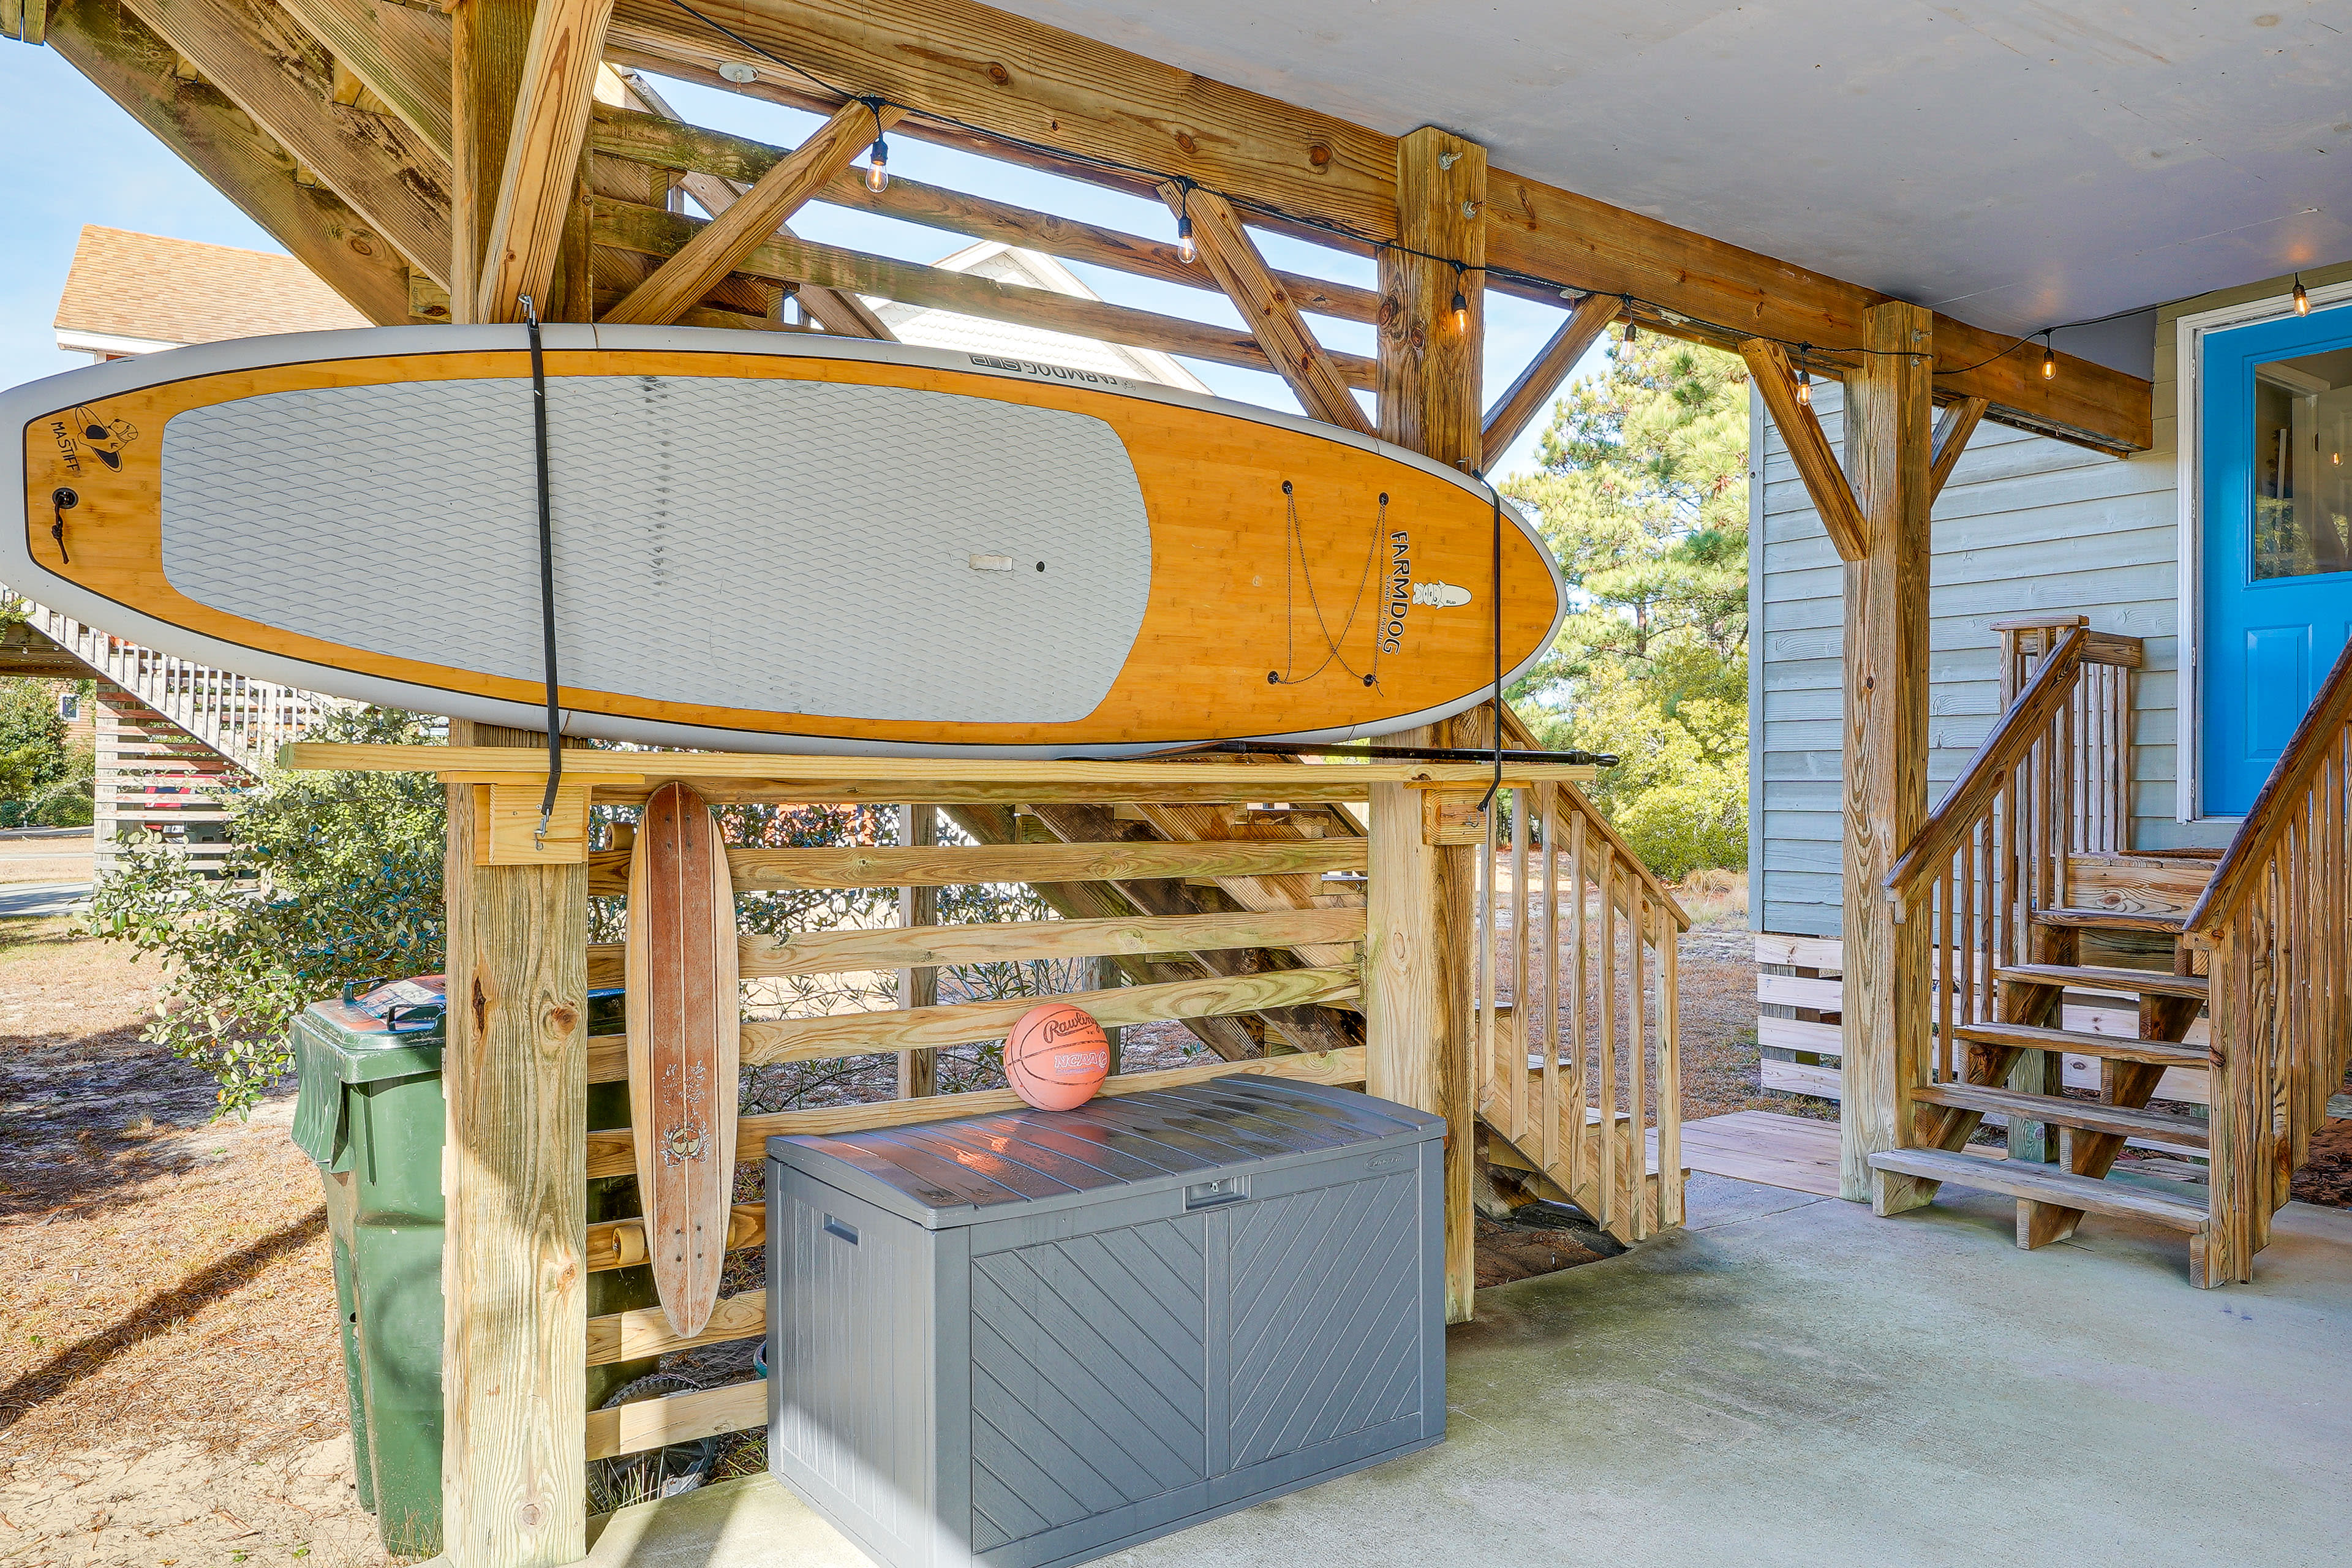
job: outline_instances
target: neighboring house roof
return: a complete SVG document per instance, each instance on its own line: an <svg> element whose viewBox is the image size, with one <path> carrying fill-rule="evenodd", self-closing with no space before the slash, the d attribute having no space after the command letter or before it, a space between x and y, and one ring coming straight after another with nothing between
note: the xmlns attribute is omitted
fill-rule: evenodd
<svg viewBox="0 0 2352 1568"><path fill-rule="evenodd" d="M1169 355L1158 352L1115 345L1083 337L928 308L869 299L877 315L904 342L962 352L989 353L1114 374L1202 393L1210 389ZM1061 262L1046 255L996 241L983 241L933 263L940 268L1089 300L1099 298Z"/></svg>
<svg viewBox="0 0 2352 1568"><path fill-rule="evenodd" d="M370 321L297 259L285 256L85 225L54 322L58 349L107 358L148 353L186 344L254 335L368 326Z"/></svg>

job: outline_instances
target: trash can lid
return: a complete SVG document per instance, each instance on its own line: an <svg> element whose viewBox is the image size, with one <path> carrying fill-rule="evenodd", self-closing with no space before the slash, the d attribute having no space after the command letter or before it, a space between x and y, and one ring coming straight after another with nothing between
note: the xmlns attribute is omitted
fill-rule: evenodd
<svg viewBox="0 0 2352 1568"><path fill-rule="evenodd" d="M767 1157L935 1230L1088 1202L1107 1187L1130 1194L1212 1184L1222 1177L1391 1144L1410 1144L1443 1136L1443 1118L1350 1090L1252 1074L1222 1077L1195 1085L1097 1099L1068 1111L1022 1110L834 1135L779 1135L768 1140Z"/></svg>
<svg viewBox="0 0 2352 1568"><path fill-rule="evenodd" d="M297 1032L312 1037L333 1056L332 1075L342 1083L377 1082L440 1070L442 1048L446 1041L446 980L442 974L425 974L400 980L356 983L345 985L342 997L311 1004L304 1012L311 1029ZM588 992L590 1036L621 1032L625 1028L625 993L621 987L599 987Z"/></svg>

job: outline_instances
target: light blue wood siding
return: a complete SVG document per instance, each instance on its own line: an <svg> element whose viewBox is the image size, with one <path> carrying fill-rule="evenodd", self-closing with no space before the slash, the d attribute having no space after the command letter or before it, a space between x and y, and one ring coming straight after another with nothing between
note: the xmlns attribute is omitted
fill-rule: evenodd
<svg viewBox="0 0 2352 1568"><path fill-rule="evenodd" d="M1988 731L2000 706L1996 619L2035 612L2083 612L2095 628L2145 637L2147 666L2135 682L2133 846L2143 848L2225 842L2223 831L2177 824L2174 801L2178 632L2177 512L2168 356L2159 357L2156 450L2122 460L1989 423L1980 425L1934 510L1931 596L1930 799L1939 797ZM1751 456L1751 920L1758 930L1832 936L1841 930L1843 571L1780 438L1759 406L1750 425L1761 437ZM1817 383L1815 404L1830 438L1842 447L1842 388Z"/></svg>

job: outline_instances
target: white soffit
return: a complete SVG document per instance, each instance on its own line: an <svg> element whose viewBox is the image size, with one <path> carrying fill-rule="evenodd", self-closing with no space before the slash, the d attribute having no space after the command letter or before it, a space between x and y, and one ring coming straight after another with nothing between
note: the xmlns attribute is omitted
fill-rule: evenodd
<svg viewBox="0 0 2352 1568"><path fill-rule="evenodd" d="M2103 316L2352 257L2352 0L2209 5L1990 0L1969 5L1820 0L1727 5L1693 0L991 0L1004 9L1392 134L1436 122L1483 142L1499 166L2008 332Z"/></svg>

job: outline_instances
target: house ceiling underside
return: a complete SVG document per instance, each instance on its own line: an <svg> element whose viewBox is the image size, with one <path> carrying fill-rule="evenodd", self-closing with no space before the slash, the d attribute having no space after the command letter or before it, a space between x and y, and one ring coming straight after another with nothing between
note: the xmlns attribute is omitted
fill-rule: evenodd
<svg viewBox="0 0 2352 1568"><path fill-rule="evenodd" d="M2209 5L1997 0L1961 5L1822 0L1730 5L1688 0L991 0L1004 9L1393 134L1436 122L1485 143L1497 165L2006 332L2106 316L2352 257L2352 0ZM2147 374L2143 333L2061 333L2059 347Z"/></svg>

